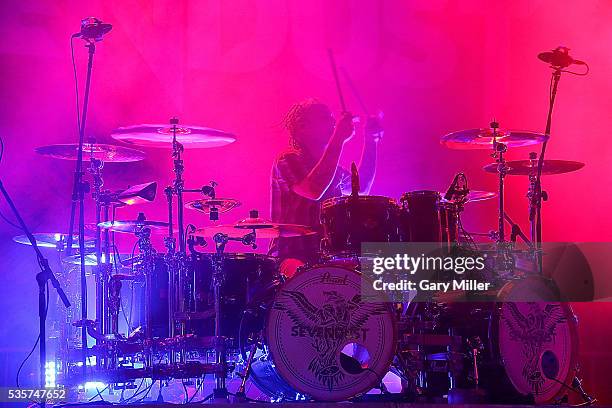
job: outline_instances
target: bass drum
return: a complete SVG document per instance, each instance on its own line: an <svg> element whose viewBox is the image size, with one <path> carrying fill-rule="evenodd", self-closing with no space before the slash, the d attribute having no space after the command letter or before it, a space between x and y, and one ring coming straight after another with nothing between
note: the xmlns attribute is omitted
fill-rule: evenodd
<svg viewBox="0 0 612 408"><path fill-rule="evenodd" d="M365 298L361 294L362 277L358 272L343 267L322 265L302 270L279 287L274 299L267 308L263 336L263 347L255 354L252 364L252 379L259 389L276 400L314 399L320 401L343 401L362 394L377 386L388 371L396 350L396 331L395 320L389 304L383 296Z"/></svg>
<svg viewBox="0 0 612 408"><path fill-rule="evenodd" d="M426 315L426 303L418 303L410 305L411 313L416 320L420 319L436 321L431 326L437 334L450 334L463 337L466 355L470 355L471 349L467 344L478 343L482 345L478 361L479 385L489 394L490 402L508 404L551 403L565 391L563 385L549 377L571 384L578 348L576 319L568 303L550 302L525 302L520 299L534 299L535 293L551 299L555 292L546 279L534 275L509 282L498 292L497 301L492 303L457 302L436 304L436 317L432 319ZM464 361L464 374L455 379L457 388L472 388L474 384L473 361L469 358Z"/></svg>
<svg viewBox="0 0 612 408"><path fill-rule="evenodd" d="M512 299L526 299L534 293L543 293L550 291L548 299L552 299L556 294L545 279L534 276L507 283L502 289L499 296L504 302L498 305L496 311L496 318L493 322L493 331L499 353L499 359L509 380L520 395L533 395L535 403L551 402L565 391L564 386L550 377L567 384L571 383L576 365L578 351L577 320L568 303L554 302L511 302Z"/></svg>

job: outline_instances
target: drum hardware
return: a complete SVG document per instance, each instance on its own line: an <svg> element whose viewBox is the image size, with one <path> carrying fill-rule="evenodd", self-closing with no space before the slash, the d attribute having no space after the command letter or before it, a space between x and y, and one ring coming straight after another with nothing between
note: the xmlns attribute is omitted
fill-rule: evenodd
<svg viewBox="0 0 612 408"><path fill-rule="evenodd" d="M225 278L223 266L223 254L227 243L231 240L242 242L245 245L250 246L254 249L257 247L256 242L256 232L257 228L253 227L250 232L240 238L231 237L226 234L218 233L214 235L213 239L215 243L216 252L213 256L213 274L212 278L214 309L214 337L216 341L215 353L216 357L216 364L223 368L227 368L227 358L225 350L225 337L222 336L221 325L221 286ZM215 374L215 387L213 391L213 402L227 399L229 395L226 386L227 371L221 371ZM250 212L251 219L258 219L258 212L254 210Z"/></svg>

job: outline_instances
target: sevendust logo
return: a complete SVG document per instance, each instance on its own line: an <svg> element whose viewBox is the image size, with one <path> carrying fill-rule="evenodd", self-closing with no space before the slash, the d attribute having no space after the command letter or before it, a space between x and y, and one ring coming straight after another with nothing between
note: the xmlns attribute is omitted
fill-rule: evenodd
<svg viewBox="0 0 612 408"><path fill-rule="evenodd" d="M337 327L311 327L299 325L296 325L291 327L291 336L296 337L327 338L337 340L360 340L365 341L367 336L368 328L351 327L347 328Z"/></svg>
<svg viewBox="0 0 612 408"><path fill-rule="evenodd" d="M371 316L382 314L386 312L385 306L380 303L362 302L362 297L358 293L349 299L336 291L325 291L321 294L323 301L320 307L315 306L302 292L286 290L281 290L279 299L275 302L274 309L285 311L294 324L291 330L291 336L308 338L315 355L310 362L308 368L322 384L330 390L343 379L345 374L338 365L337 355L347 340L365 340L368 330L364 327Z"/></svg>

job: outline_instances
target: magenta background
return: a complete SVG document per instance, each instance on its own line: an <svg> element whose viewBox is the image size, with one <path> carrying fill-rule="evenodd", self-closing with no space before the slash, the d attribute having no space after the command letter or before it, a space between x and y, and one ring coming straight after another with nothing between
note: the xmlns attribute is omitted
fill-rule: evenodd
<svg viewBox="0 0 612 408"><path fill-rule="evenodd" d="M495 190L496 178L479 170L491 160L486 151L448 151L438 144L438 137L453 130L485 126L494 116L504 127L544 131L550 70L536 58L537 53L561 45L571 47L574 57L588 61L592 70L587 78L564 75L560 86L547 158L584 161L587 167L578 172L543 180L552 200L544 205L545 239L552 241L606 241L612 239L612 219L609 215L610 153L609 119L612 108L612 4L608 1L391 1L229 1L40 1L2 3L0 13L0 101L0 132L6 146L0 175L33 231L66 231L73 164L34 155L35 146L77 141L73 81L68 38L84 16L94 15L115 25L96 53L87 132L99 142L110 142L110 132L118 126L165 121L175 114L185 123L216 127L236 133L239 142L221 149L188 151L185 156L187 186L200 186L213 179L219 182L218 195L239 198L244 205L223 219L226 223L245 217L251 208L269 212L269 172L274 157L288 145L279 121L292 102L310 96L320 97L336 111L340 110L326 54L328 46L335 50L337 63L351 74L370 110L383 109L387 131L379 152L380 161L373 193L397 197L403 192L418 189L444 189L456 171L466 171L472 189ZM0 307L8 316L0 328L0 347L7 351L25 352L35 337L36 268L30 249L9 242L16 231L0 223L2 256L0 276ZM581 322L582 358L589 384L603 394L606 382L596 375L612 364L609 350L611 305L576 305ZM105 178L107 188L116 188L156 179L163 188L171 178L171 162L166 151L148 149L149 160L134 164L107 164ZM463 219L469 230L486 231L495 227L495 202L472 204ZM526 219L526 179L508 178L508 210L516 220ZM149 219L166 219L163 195L153 203L120 212L122 218L133 218L138 211L145 211ZM86 53L80 40L75 41L81 91L84 84ZM359 154L359 139L349 144L342 162L347 164ZM206 216L188 213L188 221L200 226L207 225ZM530 148L512 150L509 159L526 159ZM349 108L360 114L359 105L344 85ZM12 360L3 368L8 376L13 373Z"/></svg>

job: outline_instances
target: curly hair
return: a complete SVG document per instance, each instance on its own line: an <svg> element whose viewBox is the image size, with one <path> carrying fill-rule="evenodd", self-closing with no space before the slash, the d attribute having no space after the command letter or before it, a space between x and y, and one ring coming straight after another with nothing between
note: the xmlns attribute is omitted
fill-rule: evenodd
<svg viewBox="0 0 612 408"><path fill-rule="evenodd" d="M292 148L296 150L301 150L300 142L297 137L300 129L304 127L309 113L317 106L326 106L321 101L315 98L308 98L291 106L289 110L286 114L282 122L283 126L287 129L290 135L289 143Z"/></svg>

